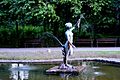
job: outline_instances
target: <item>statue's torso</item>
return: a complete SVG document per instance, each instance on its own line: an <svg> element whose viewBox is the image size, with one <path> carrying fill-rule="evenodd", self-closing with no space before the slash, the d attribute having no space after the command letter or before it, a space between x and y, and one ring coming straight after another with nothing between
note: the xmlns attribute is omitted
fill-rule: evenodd
<svg viewBox="0 0 120 80"><path fill-rule="evenodd" d="M72 31L68 30L65 32L65 33L67 41L70 41L70 43L73 43L73 35Z"/></svg>

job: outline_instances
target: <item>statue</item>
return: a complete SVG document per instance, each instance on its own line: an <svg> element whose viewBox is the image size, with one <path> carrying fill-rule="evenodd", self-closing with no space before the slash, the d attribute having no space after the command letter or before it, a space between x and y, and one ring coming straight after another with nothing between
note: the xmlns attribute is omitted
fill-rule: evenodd
<svg viewBox="0 0 120 80"><path fill-rule="evenodd" d="M53 73L74 73L72 72L77 73L78 73L82 71L85 67L83 66L73 66L69 64L68 63L68 57L72 55L73 53L73 48L77 48L73 45L73 32L71 32L75 29L78 29L82 18L84 18L83 15L85 14L81 14L80 17L75 25L71 25L73 24L69 22L65 24L66 28L65 34L66 38L66 40L65 44L63 44L57 39L58 38L53 35L49 33L48 34L52 36L52 37L58 41L63 48L62 50L63 58L63 62L60 66L56 66L52 68L51 68L48 70L45 71L49 74L50 72L50 74Z"/></svg>
<svg viewBox="0 0 120 80"><path fill-rule="evenodd" d="M80 19L78 19L77 23L73 26L72 27L72 23L69 22L65 24L66 28L67 29L65 33L66 39L66 41L63 47L62 53L64 57L63 58L63 64L58 67L61 69L73 68L73 66L69 64L68 63L68 57L72 55L73 53L73 48L75 48L75 46L73 44L73 35L72 31L76 28L79 28L80 23L81 19L82 17L83 19L83 14L80 15Z"/></svg>

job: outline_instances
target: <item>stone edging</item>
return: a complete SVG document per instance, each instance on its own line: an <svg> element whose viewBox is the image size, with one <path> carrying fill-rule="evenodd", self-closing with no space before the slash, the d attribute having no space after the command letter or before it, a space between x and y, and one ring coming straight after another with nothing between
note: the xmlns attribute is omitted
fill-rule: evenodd
<svg viewBox="0 0 120 80"><path fill-rule="evenodd" d="M50 60L0 60L0 63L36 63L47 64L50 63L48 64L58 63L62 62L62 59L54 59ZM112 58L73 58L75 59L70 59L70 61L93 61L106 62L116 64L120 64L120 59Z"/></svg>

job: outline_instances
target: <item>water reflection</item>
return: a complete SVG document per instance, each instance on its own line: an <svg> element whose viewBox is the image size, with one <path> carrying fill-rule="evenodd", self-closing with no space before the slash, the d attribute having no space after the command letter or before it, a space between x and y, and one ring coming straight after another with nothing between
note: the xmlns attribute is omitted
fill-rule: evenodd
<svg viewBox="0 0 120 80"><path fill-rule="evenodd" d="M85 71L84 69L83 72L82 71L81 76L82 80L95 80L94 70L90 65L86 65Z"/></svg>
<svg viewBox="0 0 120 80"><path fill-rule="evenodd" d="M13 64L11 64L10 72L11 71L10 79L15 80L22 80L30 78L29 77L29 70L30 70L28 65L21 64L17 63L19 64L15 63Z"/></svg>
<svg viewBox="0 0 120 80"><path fill-rule="evenodd" d="M62 73L64 74L60 74L60 77L65 80L69 80L69 78L71 75L72 74L68 74Z"/></svg>
<svg viewBox="0 0 120 80"><path fill-rule="evenodd" d="M82 65L86 67L80 75L79 77L81 77L81 80L96 80L98 76L102 76L106 74L105 73L98 71L96 70L98 70L102 67L96 66L94 66L96 65L92 63L94 62L82 62Z"/></svg>
<svg viewBox="0 0 120 80"><path fill-rule="evenodd" d="M98 77L106 75L106 74L100 71L98 71L102 68L99 66L95 65L95 63L91 62L86 62L82 61L84 62L80 63L81 65L79 66L83 65L82 66L86 67L81 73L77 75L75 74L66 74L64 73L60 74L60 78L62 78L62 80L96 80ZM79 64L79 63L78 62L78 64Z"/></svg>
<svg viewBox="0 0 120 80"><path fill-rule="evenodd" d="M52 67L57 66L55 65L47 65L43 64L45 65L39 64L8 64L4 63L3 65L1 62L0 67L0 80L119 80L119 76L120 68L119 66L116 66L108 64L92 62L84 62L82 63L80 62L77 64L72 64L74 65L78 65L78 64L83 65L86 66L86 69L81 73L77 75L71 74L66 74L62 73L64 74L54 75L47 75L45 74L45 70L46 70Z"/></svg>

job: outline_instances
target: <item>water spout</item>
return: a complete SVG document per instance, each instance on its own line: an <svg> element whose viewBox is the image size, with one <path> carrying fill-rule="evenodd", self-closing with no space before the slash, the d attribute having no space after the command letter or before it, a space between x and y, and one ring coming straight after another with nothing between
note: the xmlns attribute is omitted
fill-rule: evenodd
<svg viewBox="0 0 120 80"><path fill-rule="evenodd" d="M53 38L54 39L63 47L64 46L58 38L52 34L48 32L44 32L43 35L44 37L46 35Z"/></svg>

